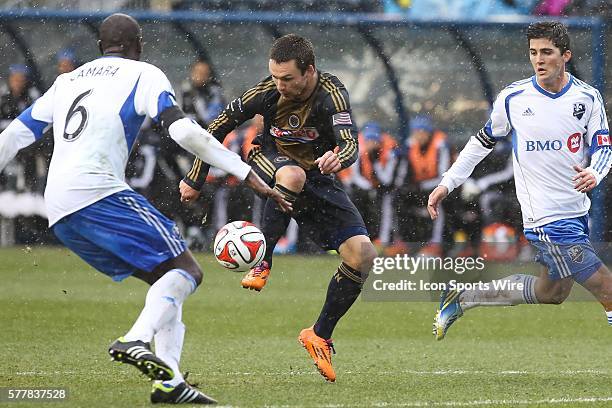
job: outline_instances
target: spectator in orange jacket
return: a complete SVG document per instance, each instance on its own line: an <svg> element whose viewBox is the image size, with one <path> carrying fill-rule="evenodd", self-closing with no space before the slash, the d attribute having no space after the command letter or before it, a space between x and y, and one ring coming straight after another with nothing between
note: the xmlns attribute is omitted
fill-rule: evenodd
<svg viewBox="0 0 612 408"><path fill-rule="evenodd" d="M398 232L404 242L413 243L423 243L427 244L422 252L427 255L441 255L442 250L441 246L444 226L444 217L442 211L432 227L426 207L429 193L438 185L444 172L450 167L450 153L447 141L447 135L442 131L434 127L431 117L427 115L418 115L412 119L410 126L411 132L407 144L406 154L402 158L397 172L396 185L398 189L396 212L398 216Z"/></svg>
<svg viewBox="0 0 612 408"><path fill-rule="evenodd" d="M390 240L393 211L392 198L390 191L393 184L393 177L397 162L397 143L394 137L383 131L377 122L367 122L362 128L359 134L359 157L353 165L339 174L340 178L346 186L353 201L363 217L371 237L377 238L380 243L387 244Z"/></svg>

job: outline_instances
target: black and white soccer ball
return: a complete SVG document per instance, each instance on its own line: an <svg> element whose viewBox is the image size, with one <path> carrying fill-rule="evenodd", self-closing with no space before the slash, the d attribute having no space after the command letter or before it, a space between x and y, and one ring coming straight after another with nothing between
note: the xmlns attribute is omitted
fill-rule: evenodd
<svg viewBox="0 0 612 408"><path fill-rule="evenodd" d="M263 234L258 227L251 223L246 221L235 221L227 224L220 229L215 237L213 249L216 260L224 267L233 271L239 272L248 270L260 263L264 256L266 249L266 242Z"/></svg>

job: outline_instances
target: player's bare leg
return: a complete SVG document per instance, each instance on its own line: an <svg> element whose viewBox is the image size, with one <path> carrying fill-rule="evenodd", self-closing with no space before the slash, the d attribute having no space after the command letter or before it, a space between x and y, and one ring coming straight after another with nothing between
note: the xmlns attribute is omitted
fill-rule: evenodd
<svg viewBox="0 0 612 408"><path fill-rule="evenodd" d="M358 297L361 291L377 253L369 238L364 235L358 235L350 238L341 244L338 251L343 261L329 283L327 295L324 305L317 321L312 327L302 330L298 339L310 355L319 371L327 381L334 382L336 377L331 360L331 354L334 350L331 338L333 330L338 322L346 313Z"/></svg>
<svg viewBox="0 0 612 408"><path fill-rule="evenodd" d="M267 282L272 265L272 258L274 249L278 241L285 232L291 219L291 215L281 211L273 200L268 199L265 204L265 208L262 220L262 231L266 239L266 251L263 261L258 265L251 269L242 279L241 284L243 288L249 289L257 291L261 291ZM297 197L302 190L306 179L306 175L303 169L298 166L289 165L282 167L275 172L275 185L274 189L281 193L286 200L292 203L296 201Z"/></svg>
<svg viewBox="0 0 612 408"><path fill-rule="evenodd" d="M612 273L603 263L598 270L582 284L603 306L607 316L607 320L610 325L612 325Z"/></svg>

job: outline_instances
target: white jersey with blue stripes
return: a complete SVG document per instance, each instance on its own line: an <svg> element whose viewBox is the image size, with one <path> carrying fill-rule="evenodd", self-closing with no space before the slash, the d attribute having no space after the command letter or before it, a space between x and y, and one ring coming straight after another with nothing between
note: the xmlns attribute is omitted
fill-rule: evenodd
<svg viewBox="0 0 612 408"><path fill-rule="evenodd" d="M601 95L597 90L567 73L569 80L567 84L559 93L551 93L542 88L534 77L515 82L503 90L496 99L490 118L484 130L489 137L496 139L508 137L512 138L514 174L517 196L521 206L525 228L538 227L557 220L579 217L589 213L590 201L587 195L574 189L572 178L576 173L573 165L588 166L592 154L599 148L607 148L604 153L598 155L597 163L590 163L593 169L605 175L612 160L608 124Z"/></svg>
<svg viewBox="0 0 612 408"><path fill-rule="evenodd" d="M164 73L153 65L143 62L117 57L102 57L85 64L76 70L59 76L51 88L29 108L20 115L13 125L22 134L30 132L37 138L41 137L45 128L52 123L54 138L54 151L49 170L45 195L45 200L50 226L68 215L118 191L129 189L125 181L124 171L131 150L143 121L147 116L156 120L164 109L175 104L174 92L170 83Z"/></svg>

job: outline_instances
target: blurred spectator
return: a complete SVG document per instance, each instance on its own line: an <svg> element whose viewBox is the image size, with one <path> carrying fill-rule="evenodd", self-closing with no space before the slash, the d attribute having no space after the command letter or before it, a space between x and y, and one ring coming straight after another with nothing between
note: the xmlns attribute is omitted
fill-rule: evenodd
<svg viewBox="0 0 612 408"><path fill-rule="evenodd" d="M7 90L0 98L0 131L5 129L8 124L30 105L31 105L40 94L35 88L30 85L28 68L22 64L14 64L9 66L9 73L7 81ZM4 189L22 192L36 190L42 193L44 186L44 178L46 171L37 171L38 165L36 158L36 148L32 146L22 151L8 166L0 179L0 185L4 185Z"/></svg>
<svg viewBox="0 0 612 408"><path fill-rule="evenodd" d="M518 235L521 227L520 210L515 204L512 159L512 146L510 141L500 140L491 153L484 161L477 166L469 179L463 184L458 199L447 202L447 208L454 215L447 221L453 234L456 244L453 250L453 255L460 256L470 256L479 252L479 247L482 240L482 231L489 226L497 224L504 224ZM451 211L448 206L453 206Z"/></svg>
<svg viewBox="0 0 612 408"><path fill-rule="evenodd" d="M226 104L223 94L223 90L219 82L214 78L210 64L202 60L197 60L191 67L190 77L189 81L184 83L182 87L181 101L184 112L205 128L221 113Z"/></svg>
<svg viewBox="0 0 612 408"><path fill-rule="evenodd" d="M220 228L228 222L243 220L254 222L257 216L254 212L255 208L255 197L251 190L234 177L216 168L212 167L207 177L204 188L207 204L212 206L208 212L207 224L209 228L205 231L205 239L206 243L212 240ZM228 134L222 143L229 149L241 155L245 162L249 152L253 146L252 142L263 129L263 119L262 115L257 115L251 121Z"/></svg>
<svg viewBox="0 0 612 408"><path fill-rule="evenodd" d="M447 135L439 129L435 129L431 117L427 115L419 115L411 120L410 127L411 131L406 152L401 159L395 183L398 188L396 203L396 213L398 217L398 233L403 241L409 243L426 243L423 253L429 255L440 255L442 251L442 239L445 222L444 211L440 209L440 216L432 223L426 208L428 196L433 189L437 186L444 172L450 167L450 154L447 142Z"/></svg>
<svg viewBox="0 0 612 408"><path fill-rule="evenodd" d="M590 16L601 17L609 19L612 18L612 0L575 0L569 2L559 14L554 14L552 15L585 16ZM548 8L545 8L541 14L547 15ZM546 0L541 3L548 3ZM552 11L557 11L553 9Z"/></svg>
<svg viewBox="0 0 612 408"><path fill-rule="evenodd" d="M499 15L530 14L538 0L467 0L457 1L435 0L383 0L385 12L392 13L404 13L413 18L426 19L481 19L493 15Z"/></svg>
<svg viewBox="0 0 612 408"><path fill-rule="evenodd" d="M213 217L214 220L212 225L215 227L215 232L228 222L233 221L245 220L249 221L253 220L253 204L254 196L250 193L249 188L245 186L237 179L233 176L227 174L216 168L211 168L206 183L217 186L215 194L215 202ZM241 155L244 161L246 161L248 153L254 145L252 143L255 138L263 129L263 117L259 114L246 126L242 126L229 134L222 143L229 149Z"/></svg>
<svg viewBox="0 0 612 408"><path fill-rule="evenodd" d="M374 240L382 245L387 245L390 241L391 230L393 215L391 190L393 186L393 179L397 161L397 142L392 136L382 130L380 125L376 122L368 122L362 128L359 134L359 148L360 154L356 162L349 168L339 173L338 176L346 187L354 203L363 217L369 233Z"/></svg>
<svg viewBox="0 0 612 408"><path fill-rule="evenodd" d="M59 51L56 55L57 65L57 71L58 75L70 72L77 68L78 64L75 52L70 48L64 48Z"/></svg>
<svg viewBox="0 0 612 408"><path fill-rule="evenodd" d="M7 244L16 243L24 243L45 242L50 235L46 227L45 210L42 195L44 189L46 177L46 163L45 158L41 151L43 145L39 142L19 152L17 156L4 170L0 175L0 190L2 197L0 197L0 229L5 231L7 236L0 238L0 242ZM30 84L29 71L24 64L14 64L9 66L9 73L4 94L0 98L0 132L15 118L38 98L40 92Z"/></svg>
<svg viewBox="0 0 612 408"><path fill-rule="evenodd" d="M378 1L364 0L330 0L326 1L314 0L240 0L236 1L222 0L180 0L173 3L173 10L191 10L218 11L222 10L243 11L271 11L276 12L280 10L284 11L313 12L378 12L382 10Z"/></svg>
<svg viewBox="0 0 612 408"><path fill-rule="evenodd" d="M0 130L4 130L11 120L15 118L32 103L36 99L40 96L40 91L31 86L29 78L29 69L24 64L12 64L9 68L9 73L7 83L7 89L4 94L0 97Z"/></svg>

